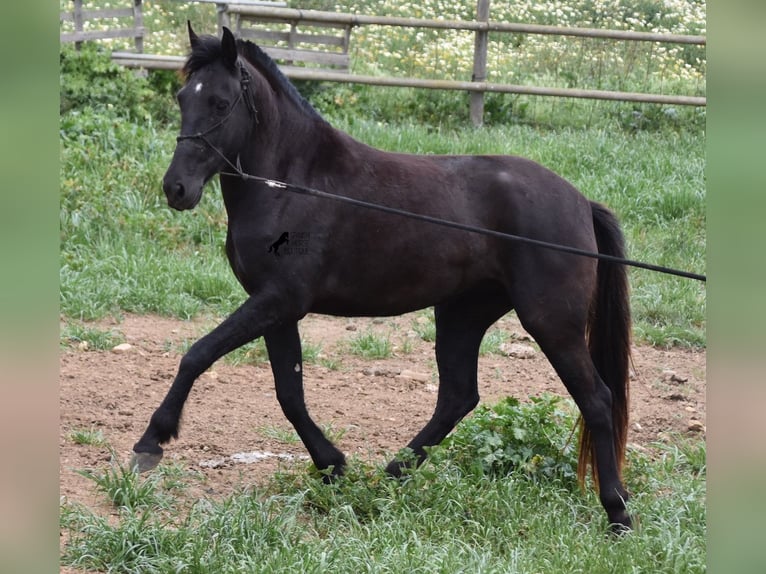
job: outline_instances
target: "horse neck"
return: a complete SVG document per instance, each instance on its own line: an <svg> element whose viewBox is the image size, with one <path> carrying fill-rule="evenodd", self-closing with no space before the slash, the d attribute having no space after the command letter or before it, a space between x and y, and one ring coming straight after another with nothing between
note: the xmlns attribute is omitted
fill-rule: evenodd
<svg viewBox="0 0 766 574"><path fill-rule="evenodd" d="M260 175L267 177L280 177L290 170L290 164L312 155L320 139L319 134L324 123L321 119L310 114L296 101L287 94L273 89L271 84L259 73L255 87L257 116L252 139L253 144L249 154Z"/></svg>

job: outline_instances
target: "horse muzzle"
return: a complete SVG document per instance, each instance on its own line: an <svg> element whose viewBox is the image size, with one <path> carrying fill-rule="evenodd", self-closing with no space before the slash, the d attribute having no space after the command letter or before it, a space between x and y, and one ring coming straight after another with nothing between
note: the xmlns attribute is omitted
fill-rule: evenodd
<svg viewBox="0 0 766 574"><path fill-rule="evenodd" d="M202 193L202 182L197 183L169 177L167 174L163 180L163 189L167 199L168 205L172 208L180 211L192 209L199 203Z"/></svg>

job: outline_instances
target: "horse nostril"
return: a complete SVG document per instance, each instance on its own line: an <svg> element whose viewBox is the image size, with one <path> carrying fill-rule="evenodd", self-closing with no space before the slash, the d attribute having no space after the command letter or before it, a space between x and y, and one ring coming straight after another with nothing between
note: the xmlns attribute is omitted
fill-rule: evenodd
<svg viewBox="0 0 766 574"><path fill-rule="evenodd" d="M164 191L166 195L169 199L174 198L182 198L185 194L185 189L184 185L180 182L176 182L172 183L166 181L163 186Z"/></svg>

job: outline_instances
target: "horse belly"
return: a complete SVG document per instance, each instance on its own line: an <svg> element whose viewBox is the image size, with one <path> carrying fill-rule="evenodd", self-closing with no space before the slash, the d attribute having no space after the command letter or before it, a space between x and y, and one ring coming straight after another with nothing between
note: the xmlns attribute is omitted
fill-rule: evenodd
<svg viewBox="0 0 766 574"><path fill-rule="evenodd" d="M471 246L477 241L466 241L466 237L459 236L462 242L455 244L459 248L445 249L451 242L445 239L444 235L455 235L454 231L447 231L440 237L436 236L430 244L426 239L407 249L395 249L373 252L355 257L356 265L346 260L345 265L329 268L323 275L322 285L317 294L313 311L320 313L345 316L384 316L397 315L435 305L482 282L492 279L492 273L487 263L490 259L485 251Z"/></svg>

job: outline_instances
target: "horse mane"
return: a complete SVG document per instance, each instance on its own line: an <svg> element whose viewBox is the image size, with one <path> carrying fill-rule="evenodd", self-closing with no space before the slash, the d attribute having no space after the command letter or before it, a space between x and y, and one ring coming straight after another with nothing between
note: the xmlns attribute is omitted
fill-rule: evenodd
<svg viewBox="0 0 766 574"><path fill-rule="evenodd" d="M279 69L277 65L271 57L253 42L239 39L237 43L240 55L261 72L275 91L281 92L296 104L302 110L310 116L318 119L322 119L320 114L313 107L298 91L292 83ZM187 78L200 69L217 61L223 57L222 45L220 39L211 35L202 35L187 59L182 69L183 76Z"/></svg>
<svg viewBox="0 0 766 574"><path fill-rule="evenodd" d="M238 40L238 46L240 54L250 63L258 68L264 75L269 83L274 89L282 92L305 112L310 116L318 119L322 119L321 115L315 109L300 93L291 81L285 76L271 57L266 52L253 42L245 40Z"/></svg>

